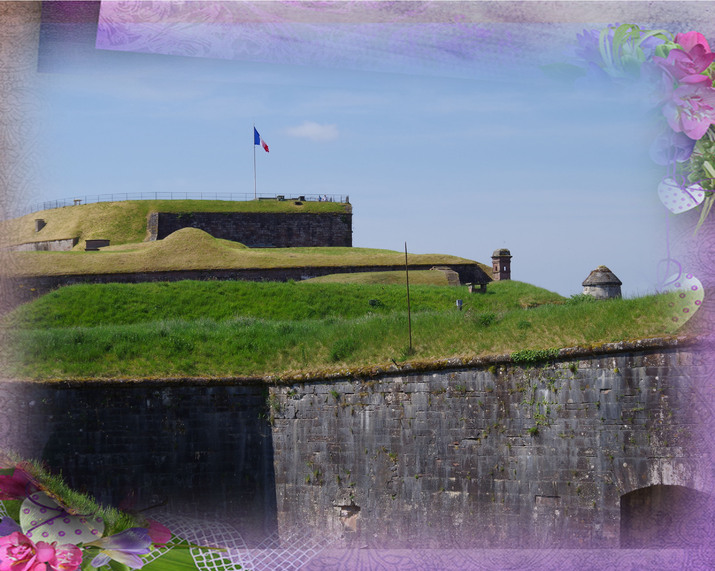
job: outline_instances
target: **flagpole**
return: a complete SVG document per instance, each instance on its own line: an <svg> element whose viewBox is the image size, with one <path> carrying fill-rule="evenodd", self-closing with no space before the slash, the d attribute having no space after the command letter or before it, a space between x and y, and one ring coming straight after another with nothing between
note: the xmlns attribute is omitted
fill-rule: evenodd
<svg viewBox="0 0 715 571"><path fill-rule="evenodd" d="M413 352L412 343L411 316L410 298L409 279L408 261L407 242L405 242L405 267L406 275L407 297L408 321L409 343L409 353L411 356Z"/></svg>
<svg viewBox="0 0 715 571"><path fill-rule="evenodd" d="M256 188L256 158L255 131L255 123L254 126L254 133L253 137L254 137L253 151L254 158L253 156L254 170L254 199L255 201L257 197Z"/></svg>

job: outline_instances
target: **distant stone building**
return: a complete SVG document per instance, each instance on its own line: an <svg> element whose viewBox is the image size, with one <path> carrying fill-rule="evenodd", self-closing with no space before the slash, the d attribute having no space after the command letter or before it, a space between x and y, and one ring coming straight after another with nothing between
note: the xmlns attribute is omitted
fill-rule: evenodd
<svg viewBox="0 0 715 571"><path fill-rule="evenodd" d="M512 257L508 249L503 248L495 250L492 256L492 276L494 281L509 280L511 279L511 274L510 261Z"/></svg>
<svg viewBox="0 0 715 571"><path fill-rule="evenodd" d="M607 299L621 297L621 288L622 282L612 273L610 269L602 265L592 271L582 284L583 288L583 294L592 296L597 299Z"/></svg>

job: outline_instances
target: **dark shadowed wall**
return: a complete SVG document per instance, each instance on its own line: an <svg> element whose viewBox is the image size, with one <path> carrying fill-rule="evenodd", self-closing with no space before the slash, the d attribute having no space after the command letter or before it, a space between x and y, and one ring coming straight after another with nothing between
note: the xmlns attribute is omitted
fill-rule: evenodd
<svg viewBox="0 0 715 571"><path fill-rule="evenodd" d="M156 212L149 215L148 230L151 239L162 239L180 229L189 227L201 229L214 237L239 242L250 247L352 247L352 214L348 212L340 213L203 213L199 212L180 214Z"/></svg>

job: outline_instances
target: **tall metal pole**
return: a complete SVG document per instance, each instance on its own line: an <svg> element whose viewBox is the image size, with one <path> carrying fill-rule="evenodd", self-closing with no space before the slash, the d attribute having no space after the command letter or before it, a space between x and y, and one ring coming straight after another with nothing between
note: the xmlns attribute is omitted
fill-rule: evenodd
<svg viewBox="0 0 715 571"><path fill-rule="evenodd" d="M409 286L409 274L408 269L407 246L407 242L405 242L405 263L406 277L407 297L408 319L409 345L409 353L412 354L412 344L411 321L410 293Z"/></svg>
<svg viewBox="0 0 715 571"><path fill-rule="evenodd" d="M253 156L254 172L254 199L255 201L257 197L256 188L256 155L255 134L255 123L253 127L254 128L254 132L253 136L254 138L253 151L254 158Z"/></svg>

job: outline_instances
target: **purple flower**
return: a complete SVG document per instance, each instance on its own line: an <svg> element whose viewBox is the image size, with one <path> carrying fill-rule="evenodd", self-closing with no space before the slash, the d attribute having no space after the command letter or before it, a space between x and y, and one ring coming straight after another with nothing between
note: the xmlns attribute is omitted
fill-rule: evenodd
<svg viewBox="0 0 715 571"><path fill-rule="evenodd" d="M91 565L94 567L100 567L108 563L110 559L117 561L133 569L138 569L142 567L145 562L138 556L150 553L151 539L147 528L135 527L137 528L131 528L114 535L106 537L84 544L84 547L100 547L100 553L92 560Z"/></svg>
<svg viewBox="0 0 715 571"><path fill-rule="evenodd" d="M666 166L670 164L674 161L680 162L684 162L689 159L693 151L695 145L695 141L683 133L669 130L663 132L655 139L650 148L650 157L658 165Z"/></svg>
<svg viewBox="0 0 715 571"><path fill-rule="evenodd" d="M703 137L709 126L715 122L715 89L698 84L683 84L672 92L670 100L666 102L662 109L664 115L670 127L676 132L682 132L692 139L697 140Z"/></svg>
<svg viewBox="0 0 715 571"><path fill-rule="evenodd" d="M6 515L0 522L0 537L7 536L15 532L22 532L21 528L13 519Z"/></svg>
<svg viewBox="0 0 715 571"><path fill-rule="evenodd" d="M584 30L581 34L577 34L577 40L579 45L575 51L578 56L587 62L593 63L598 65L603 63L599 47L600 30ZM609 31L607 43L612 45L614 30L612 27Z"/></svg>
<svg viewBox="0 0 715 571"><path fill-rule="evenodd" d="M578 46L575 50L576 55L585 61L587 68L597 66L603 70L605 74L613 78L628 77L639 77L639 67L644 61L648 61L654 54L657 47L665 42L662 38L651 36L639 43L639 35L643 31L634 26L630 27L626 41L617 46L617 53L613 53L615 32L619 27L618 23L608 27L602 44L601 39L601 30L583 30L582 34L577 34ZM601 47L605 48L606 54L602 53Z"/></svg>

